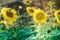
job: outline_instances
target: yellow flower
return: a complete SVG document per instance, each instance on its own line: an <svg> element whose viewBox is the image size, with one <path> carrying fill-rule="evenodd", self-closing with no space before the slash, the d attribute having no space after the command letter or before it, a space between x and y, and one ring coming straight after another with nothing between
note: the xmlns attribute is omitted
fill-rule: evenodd
<svg viewBox="0 0 60 40"><path fill-rule="evenodd" d="M57 23L53 23L52 25L54 29L55 28Z"/></svg>
<svg viewBox="0 0 60 40"><path fill-rule="evenodd" d="M56 10L58 11L55 11L54 15L58 23L60 23L60 10Z"/></svg>
<svg viewBox="0 0 60 40"><path fill-rule="evenodd" d="M41 10L40 10L36 11L36 12L33 16L33 20L37 23L44 23L45 22L47 18L47 14L43 11Z"/></svg>
<svg viewBox="0 0 60 40"><path fill-rule="evenodd" d="M27 7L26 9L27 13L31 16L36 12L36 9L32 7Z"/></svg>
<svg viewBox="0 0 60 40"><path fill-rule="evenodd" d="M31 3L31 0L25 0L25 4L28 5Z"/></svg>
<svg viewBox="0 0 60 40"><path fill-rule="evenodd" d="M3 22L1 19L0 24L3 23L7 29L8 26L8 22L4 20Z"/></svg>
<svg viewBox="0 0 60 40"><path fill-rule="evenodd" d="M11 25L15 22L18 17L18 15L16 13L15 9L6 8L2 8L1 10L2 16L4 19L5 20L9 21L9 22Z"/></svg>

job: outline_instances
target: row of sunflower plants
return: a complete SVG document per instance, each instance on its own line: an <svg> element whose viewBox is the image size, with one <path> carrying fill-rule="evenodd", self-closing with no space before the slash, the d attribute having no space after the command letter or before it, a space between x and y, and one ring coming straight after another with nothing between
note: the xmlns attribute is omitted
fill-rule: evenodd
<svg viewBox="0 0 60 40"><path fill-rule="evenodd" d="M32 22L35 24L31 27L35 27L34 31L37 32L36 36L33 36L29 37L28 40L30 39L29 38L31 39L30 40L59 40L60 38L60 31L59 33L60 29L60 9L58 9L58 10L53 8L53 5L56 3L54 2L50 1L46 4L49 6L49 10L45 11L47 10L42 10L39 8L29 6L27 7L26 8L27 13L32 17Z"/></svg>
<svg viewBox="0 0 60 40"><path fill-rule="evenodd" d="M26 11L24 14L20 15L19 16L18 9L16 12L16 10L11 8L3 7L0 12L0 18L1 16L0 21L0 40L59 40L60 38L60 10L54 10L54 12L52 12L53 11L51 7L50 10L52 11L49 11L49 13L48 12L48 10L46 11L39 8L29 6L31 5L29 4L33 1L29 0L26 0L26 3L24 0L24 4L26 4L26 9L25 7ZM53 4L50 4L50 1L48 5L50 5L50 8L52 5ZM53 14L51 15L48 14L51 13Z"/></svg>
<svg viewBox="0 0 60 40"><path fill-rule="evenodd" d="M35 28L34 32L35 30L38 34L37 33L37 37L33 37L32 40L34 39L35 40L56 40L58 37L58 40L60 39L59 37L60 33L59 31L60 29L60 17L59 19L60 10L57 10L51 13L53 13L52 17L51 15L48 15L48 13L40 9L37 9L33 7L27 7L26 9L28 14L31 16L32 16L32 20L34 23ZM55 37L56 37L56 38L55 39Z"/></svg>
<svg viewBox="0 0 60 40"><path fill-rule="evenodd" d="M28 39L28 37L32 35L34 36L38 33L33 30L35 29L30 27L31 23L29 22L31 19L31 17L27 15L27 13L22 14L24 15L18 15L20 14L19 11L20 10L16 10L13 8L5 7L2 7L1 11L0 9L0 40L24 40ZM29 23L30 23L30 24L29 25Z"/></svg>

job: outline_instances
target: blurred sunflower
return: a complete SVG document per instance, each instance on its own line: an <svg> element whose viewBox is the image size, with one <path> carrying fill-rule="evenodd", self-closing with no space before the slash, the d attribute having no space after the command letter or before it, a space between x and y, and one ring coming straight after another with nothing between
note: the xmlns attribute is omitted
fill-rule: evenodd
<svg viewBox="0 0 60 40"><path fill-rule="evenodd" d="M47 18L47 14L43 11L41 10L40 10L36 11L36 12L33 16L33 20L37 23L44 23L45 22Z"/></svg>
<svg viewBox="0 0 60 40"><path fill-rule="evenodd" d="M54 23L52 25L54 29L56 27L57 23Z"/></svg>
<svg viewBox="0 0 60 40"><path fill-rule="evenodd" d="M16 13L15 9L6 8L2 8L1 11L2 15L4 19L5 20L9 21L9 22L11 25L15 22L18 17L18 15Z"/></svg>
<svg viewBox="0 0 60 40"><path fill-rule="evenodd" d="M29 15L32 16L33 14L34 12L35 14L36 10L34 7L27 7L26 10Z"/></svg>
<svg viewBox="0 0 60 40"><path fill-rule="evenodd" d="M8 27L8 22L4 20L3 22L1 19L0 24L3 23L4 24L7 29Z"/></svg>
<svg viewBox="0 0 60 40"><path fill-rule="evenodd" d="M25 2L23 2L27 5L29 5L31 2L31 0L25 0Z"/></svg>
<svg viewBox="0 0 60 40"><path fill-rule="evenodd" d="M58 23L60 23L60 10L56 10L58 11L55 11L54 15Z"/></svg>

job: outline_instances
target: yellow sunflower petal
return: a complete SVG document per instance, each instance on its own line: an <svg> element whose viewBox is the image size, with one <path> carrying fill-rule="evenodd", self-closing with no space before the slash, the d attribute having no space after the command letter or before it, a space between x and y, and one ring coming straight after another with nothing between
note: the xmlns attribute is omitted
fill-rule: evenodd
<svg viewBox="0 0 60 40"><path fill-rule="evenodd" d="M4 24L6 28L8 28L8 24L7 21L4 20L3 22L1 19L0 24L3 23Z"/></svg>
<svg viewBox="0 0 60 40"><path fill-rule="evenodd" d="M58 23L60 23L60 10L56 10L58 11L55 11L54 15Z"/></svg>

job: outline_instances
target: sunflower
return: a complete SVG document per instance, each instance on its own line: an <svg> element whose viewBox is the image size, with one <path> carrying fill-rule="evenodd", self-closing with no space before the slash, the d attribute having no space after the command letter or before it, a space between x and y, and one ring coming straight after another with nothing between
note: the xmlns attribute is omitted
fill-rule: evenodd
<svg viewBox="0 0 60 40"><path fill-rule="evenodd" d="M8 22L4 20L5 21L1 21L0 24L3 23L7 29L8 27Z"/></svg>
<svg viewBox="0 0 60 40"><path fill-rule="evenodd" d="M31 2L31 0L25 0L25 2L23 2L27 5L29 5Z"/></svg>
<svg viewBox="0 0 60 40"><path fill-rule="evenodd" d="M56 27L57 23L54 23L52 25L54 29Z"/></svg>
<svg viewBox="0 0 60 40"><path fill-rule="evenodd" d="M58 11L55 11L54 15L58 23L60 23L60 10L56 10Z"/></svg>
<svg viewBox="0 0 60 40"><path fill-rule="evenodd" d="M16 13L15 9L6 8L2 8L1 10L2 16L4 19L5 20L9 21L9 22L11 25L15 22L18 17L18 15Z"/></svg>
<svg viewBox="0 0 60 40"><path fill-rule="evenodd" d="M27 13L31 16L36 12L36 9L32 7L27 7L26 9Z"/></svg>
<svg viewBox="0 0 60 40"><path fill-rule="evenodd" d="M44 23L45 22L47 18L47 14L43 11L41 10L40 10L36 11L36 12L33 16L33 20L37 23Z"/></svg>

